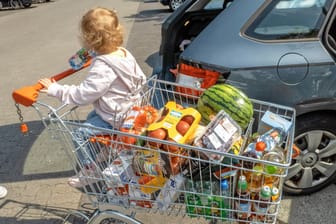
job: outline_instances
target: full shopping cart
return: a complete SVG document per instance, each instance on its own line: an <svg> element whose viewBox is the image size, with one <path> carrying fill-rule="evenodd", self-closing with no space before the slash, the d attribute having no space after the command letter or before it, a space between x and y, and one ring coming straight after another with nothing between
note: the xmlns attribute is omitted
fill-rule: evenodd
<svg viewBox="0 0 336 224"><path fill-rule="evenodd" d="M246 223L275 223L279 211L279 207L282 197L282 185L291 163L295 121L295 110L292 108L252 99L254 111L254 116L246 130L242 130L241 137L235 151L221 152L190 143L180 143L173 141L163 140L141 133L128 132L117 129L104 129L82 125L85 117L81 107L70 105L62 105L52 106L48 103L39 101L37 91L42 86L22 88L12 93L19 111L19 104L35 108L46 128L51 132L53 137L62 142L76 174L87 167L78 158L78 151L89 154L94 172L81 173L83 180L86 184L83 190L92 204L97 209L90 215L82 214L87 223L93 224L100 223L140 223L147 222L136 220L135 215L143 212L160 216L176 216L201 222ZM291 124L285 136L280 144L284 154L284 160L280 162L269 161L246 156L242 153L251 140L262 118L266 112L271 112L286 120ZM193 94L191 87L187 92L178 91L184 88L175 83L158 80L153 76L141 90L141 98L133 106L140 107L148 105L161 109L169 102L173 102L184 108L195 108L200 95L203 90L195 89ZM250 192L248 198L236 192L240 181L244 175L248 185L255 185L255 178L259 181L271 180L269 186L274 191L265 201ZM76 142L75 135L80 128L93 129L101 134L88 136L85 141ZM263 169L255 169L256 166L263 167L270 167L281 172L267 172ZM205 154L216 155L217 160L209 159ZM64 73L61 78L65 77L74 71Z"/></svg>

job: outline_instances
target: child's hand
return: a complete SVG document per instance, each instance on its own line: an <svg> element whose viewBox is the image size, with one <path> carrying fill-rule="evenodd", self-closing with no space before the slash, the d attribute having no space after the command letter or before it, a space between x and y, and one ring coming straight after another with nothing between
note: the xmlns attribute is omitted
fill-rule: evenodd
<svg viewBox="0 0 336 224"><path fill-rule="evenodd" d="M47 91L49 87L52 83L57 82L54 80L49 79L51 78L45 78L41 79L38 81L45 89L39 91L43 92L47 92Z"/></svg>

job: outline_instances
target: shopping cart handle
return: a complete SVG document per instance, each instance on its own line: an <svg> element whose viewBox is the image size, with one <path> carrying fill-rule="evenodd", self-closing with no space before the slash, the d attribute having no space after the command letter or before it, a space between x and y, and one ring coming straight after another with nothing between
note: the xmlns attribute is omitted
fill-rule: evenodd
<svg viewBox="0 0 336 224"><path fill-rule="evenodd" d="M17 103L28 107L29 106L36 102L37 98L38 98L39 92L44 87L39 83L36 84L31 86L26 86L19 89L13 91L12 96L15 102ZM58 81L89 66L91 64L91 60L89 61L83 65L83 67L77 70L71 69L66 70L58 74L51 77L51 79L53 79L56 81Z"/></svg>

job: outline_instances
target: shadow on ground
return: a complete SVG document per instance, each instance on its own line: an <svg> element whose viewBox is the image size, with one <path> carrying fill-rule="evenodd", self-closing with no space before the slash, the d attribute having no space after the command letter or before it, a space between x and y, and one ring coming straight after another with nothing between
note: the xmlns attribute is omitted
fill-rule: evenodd
<svg viewBox="0 0 336 224"><path fill-rule="evenodd" d="M15 206L21 208L14 217L0 217L0 224L9 224L13 223L24 224L46 224L44 223L53 224L84 224L88 217L87 210L72 210L68 208L51 206L43 206L38 204L30 203L29 204L14 200L4 200L0 205L0 209L6 206ZM41 218L41 214L49 214L47 215L42 215L43 218Z"/></svg>
<svg viewBox="0 0 336 224"><path fill-rule="evenodd" d="M23 136L20 130L20 124L6 125L0 127L0 139L1 143L0 160L0 182L6 182L8 183L13 182L42 179L67 177L73 174L70 164L60 143L53 139L50 133L44 127L41 121L26 122L30 130L28 136Z"/></svg>

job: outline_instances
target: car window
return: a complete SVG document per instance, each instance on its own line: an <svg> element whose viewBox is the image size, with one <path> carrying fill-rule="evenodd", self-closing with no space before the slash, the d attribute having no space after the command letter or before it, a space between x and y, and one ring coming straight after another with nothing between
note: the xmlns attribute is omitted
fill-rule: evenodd
<svg viewBox="0 0 336 224"><path fill-rule="evenodd" d="M332 0L273 0L256 18L246 30L245 34L250 37L262 40L276 40L289 39L312 38L317 37L319 30L320 30L328 8Z"/></svg>
<svg viewBox="0 0 336 224"><path fill-rule="evenodd" d="M224 0L212 0L210 1L204 6L204 10L209 10L222 9L224 4Z"/></svg>

